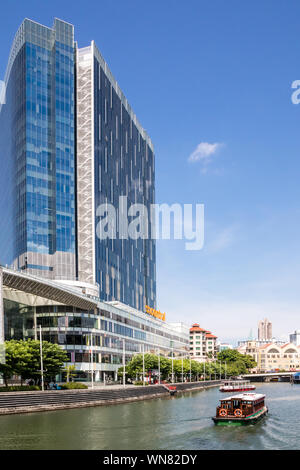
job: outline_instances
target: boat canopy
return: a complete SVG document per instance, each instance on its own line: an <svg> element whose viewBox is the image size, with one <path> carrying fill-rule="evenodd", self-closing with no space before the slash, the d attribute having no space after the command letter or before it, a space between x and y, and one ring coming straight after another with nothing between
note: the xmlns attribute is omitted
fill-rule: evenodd
<svg viewBox="0 0 300 470"><path fill-rule="evenodd" d="M247 385L251 383L250 380L222 380L222 385L227 386L237 386L237 387L242 385L247 384Z"/></svg>
<svg viewBox="0 0 300 470"><path fill-rule="evenodd" d="M241 393L243 394L232 395L234 396L226 397L224 400L223 397L220 401L224 402L225 401L236 400L255 401L266 398L264 394L252 393Z"/></svg>

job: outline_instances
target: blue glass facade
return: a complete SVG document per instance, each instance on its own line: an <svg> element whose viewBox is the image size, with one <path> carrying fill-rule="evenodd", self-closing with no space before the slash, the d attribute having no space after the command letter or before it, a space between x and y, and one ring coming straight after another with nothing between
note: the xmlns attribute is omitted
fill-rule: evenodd
<svg viewBox="0 0 300 470"><path fill-rule="evenodd" d="M109 203L118 209L120 196L127 196L128 209L132 204L141 204L145 206L150 214L150 205L155 203L154 184L155 179L154 170L154 156L152 147L143 135L134 117L115 88L115 84L103 63L99 52L95 48L94 67L94 143L95 165L95 208L104 203ZM100 297L104 300L118 300L125 304L144 311L146 304L155 308L156 298L155 269L155 241L150 239L111 239L101 240L96 236L95 254L96 258L96 280L100 286Z"/></svg>
<svg viewBox="0 0 300 470"><path fill-rule="evenodd" d="M14 185L13 195L14 213L14 243L13 252L1 259L2 263L13 263L19 269L25 269L32 273L49 277L73 279L76 275L75 262L75 171L74 92L74 49L73 26L55 19L53 30L26 19L21 26L16 36L12 49L7 72L8 95L6 105L2 107L2 115L9 115L10 133L6 136L1 133L2 141L8 138L9 154L1 153L1 160L8 158L11 162Z"/></svg>
<svg viewBox="0 0 300 470"><path fill-rule="evenodd" d="M141 126L95 45L82 49L77 49L74 42L74 27L56 18L52 29L26 19L19 28L12 47L7 70L7 104L2 107L0 115L0 159L3 169L0 191L3 196L1 203L0 262L42 277L98 284L100 298L105 301L118 301L144 311L146 305L156 308L156 263L155 240L149 238L104 240L97 237L97 207L103 203L111 203L118 210L119 197L126 196L128 205L141 204L150 212L150 207L155 201L155 181L154 154L151 140ZM151 220L147 229L151 234Z"/></svg>
<svg viewBox="0 0 300 470"><path fill-rule="evenodd" d="M32 307L9 299L4 299L5 321L5 340L36 338L34 325L41 326L43 340L60 345L66 352L70 363L74 364L81 379L90 379L91 363L94 362L95 380L103 380L104 371L107 377L116 377L117 370L122 365L124 346L126 364L137 353L145 352L177 357L188 353L188 333L179 332L166 323L152 318L139 312L128 312L103 302L98 302L97 308L92 310L83 310L70 305L48 305Z"/></svg>
<svg viewBox="0 0 300 470"><path fill-rule="evenodd" d="M152 225L151 217L147 217L148 227L148 237L139 236L135 239L122 232L119 225L119 216L121 211L128 224L135 218L128 215L128 210L134 205L138 205L150 215L150 209L155 200L155 171L153 146L150 139L140 124L95 44L92 42L91 46L78 50L76 62L77 84L77 189L78 211L78 271L79 279L99 284L100 298L105 301L118 301L145 312L145 305L156 307L156 261L155 240L151 239ZM99 235L98 227L102 216L108 205L115 214L115 237ZM127 208L122 205L125 197Z"/></svg>

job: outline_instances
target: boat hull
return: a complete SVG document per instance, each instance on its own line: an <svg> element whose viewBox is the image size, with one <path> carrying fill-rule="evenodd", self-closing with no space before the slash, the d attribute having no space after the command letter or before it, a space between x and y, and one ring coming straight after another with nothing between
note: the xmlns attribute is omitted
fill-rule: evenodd
<svg viewBox="0 0 300 470"><path fill-rule="evenodd" d="M239 417L213 417L212 419L216 425L223 426L229 425L230 426L241 426L245 425L254 424L256 423L266 416L268 409L269 408L265 407L263 409L256 413L247 417L237 418Z"/></svg>

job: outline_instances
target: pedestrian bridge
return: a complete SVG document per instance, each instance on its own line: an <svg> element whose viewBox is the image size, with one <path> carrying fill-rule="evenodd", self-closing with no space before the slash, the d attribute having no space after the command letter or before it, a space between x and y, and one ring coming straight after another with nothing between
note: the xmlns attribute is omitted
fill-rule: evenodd
<svg viewBox="0 0 300 470"><path fill-rule="evenodd" d="M295 374L295 371L291 371L289 372L275 372L257 373L247 374L241 375L242 378L247 380L254 381L269 381L272 379L276 379L276 378L280 379L284 379L287 381L289 381L291 377Z"/></svg>

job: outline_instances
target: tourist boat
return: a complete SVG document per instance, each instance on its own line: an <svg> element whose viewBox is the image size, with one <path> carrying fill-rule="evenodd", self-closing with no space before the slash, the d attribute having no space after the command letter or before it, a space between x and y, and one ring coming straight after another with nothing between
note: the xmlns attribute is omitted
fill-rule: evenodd
<svg viewBox="0 0 300 470"><path fill-rule="evenodd" d="M220 400L220 404L217 408L216 412L216 416L212 418L216 425L239 425L254 424L266 415L268 409L265 404L265 395L254 393L244 393L231 396Z"/></svg>
<svg viewBox="0 0 300 470"><path fill-rule="evenodd" d="M251 384L250 381L240 380L225 381L227 380L223 381L219 389L222 392L233 392L248 391L252 391L256 389L256 386Z"/></svg>

